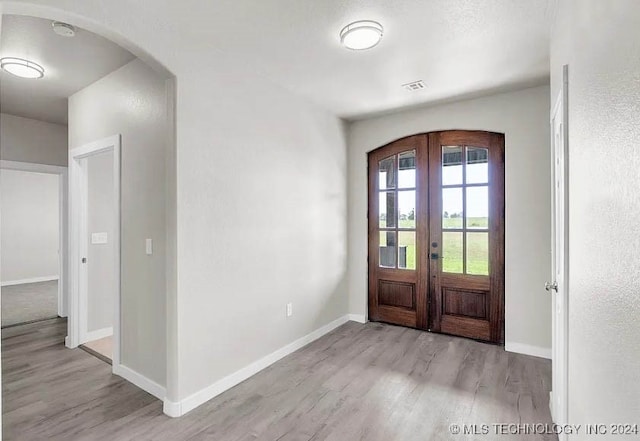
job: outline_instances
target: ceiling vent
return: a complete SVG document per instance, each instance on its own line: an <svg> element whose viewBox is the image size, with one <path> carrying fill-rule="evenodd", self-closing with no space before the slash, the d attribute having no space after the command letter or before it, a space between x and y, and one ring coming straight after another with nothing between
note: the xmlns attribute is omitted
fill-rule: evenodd
<svg viewBox="0 0 640 441"><path fill-rule="evenodd" d="M65 37L74 37L76 32L74 26L70 25L70 24L54 21L52 24L53 31L58 35Z"/></svg>
<svg viewBox="0 0 640 441"><path fill-rule="evenodd" d="M401 86L405 89L412 92L421 90L427 88L422 80L417 80L419 81L416 81L404 84Z"/></svg>

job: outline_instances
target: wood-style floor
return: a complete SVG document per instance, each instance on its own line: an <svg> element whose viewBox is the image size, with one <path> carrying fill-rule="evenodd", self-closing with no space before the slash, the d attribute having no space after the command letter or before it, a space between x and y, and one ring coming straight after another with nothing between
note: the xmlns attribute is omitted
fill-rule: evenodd
<svg viewBox="0 0 640 441"><path fill-rule="evenodd" d="M550 436L480 435L453 435L449 433L449 424L550 423L548 396L550 381L550 363L546 360L503 352L502 348L463 339L375 323L364 325L350 322L179 419L163 416L161 402L111 373L111 366L81 350L68 350L63 345L65 320L57 319L2 330L3 433L5 441L71 440L236 441L261 440L298 441L332 441L518 440L556 439Z"/></svg>

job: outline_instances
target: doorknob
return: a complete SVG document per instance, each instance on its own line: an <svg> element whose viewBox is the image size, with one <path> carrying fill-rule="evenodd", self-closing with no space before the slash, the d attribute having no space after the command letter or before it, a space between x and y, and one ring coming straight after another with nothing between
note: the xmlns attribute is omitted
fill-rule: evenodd
<svg viewBox="0 0 640 441"><path fill-rule="evenodd" d="M558 291L558 287L557 282L545 282L545 290L550 292L551 290Z"/></svg>

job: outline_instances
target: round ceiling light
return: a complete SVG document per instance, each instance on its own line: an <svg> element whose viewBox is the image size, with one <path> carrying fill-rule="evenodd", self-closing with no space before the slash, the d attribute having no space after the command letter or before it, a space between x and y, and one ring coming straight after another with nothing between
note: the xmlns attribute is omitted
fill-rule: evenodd
<svg viewBox="0 0 640 441"><path fill-rule="evenodd" d="M377 22L369 20L361 20L349 24L341 30L340 35L341 43L346 47L353 50L362 50L369 49L377 45L383 37L383 28L381 24Z"/></svg>
<svg viewBox="0 0 640 441"><path fill-rule="evenodd" d="M44 77L44 68L36 63L25 59L13 57L5 57L0 59L0 68L13 75L23 78L34 79L38 79Z"/></svg>
<svg viewBox="0 0 640 441"><path fill-rule="evenodd" d="M66 23L54 21L52 24L53 31L57 34L64 37L74 37L76 32L74 26Z"/></svg>

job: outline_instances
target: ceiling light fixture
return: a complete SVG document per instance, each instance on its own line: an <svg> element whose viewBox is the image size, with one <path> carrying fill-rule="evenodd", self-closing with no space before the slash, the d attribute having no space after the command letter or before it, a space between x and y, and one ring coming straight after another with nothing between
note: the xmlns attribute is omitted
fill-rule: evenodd
<svg viewBox="0 0 640 441"><path fill-rule="evenodd" d="M69 24L61 22L54 21L52 24L53 31L57 34L64 37L74 37L76 32L75 27Z"/></svg>
<svg viewBox="0 0 640 441"><path fill-rule="evenodd" d="M34 79L38 79L44 77L44 68L36 63L25 59L13 57L5 57L0 59L0 68L13 75L23 78Z"/></svg>
<svg viewBox="0 0 640 441"><path fill-rule="evenodd" d="M375 21L367 20L361 20L349 24L342 29L340 33L340 39L342 44L346 47L353 50L362 50L369 49L377 45L383 37L383 28L381 24Z"/></svg>

